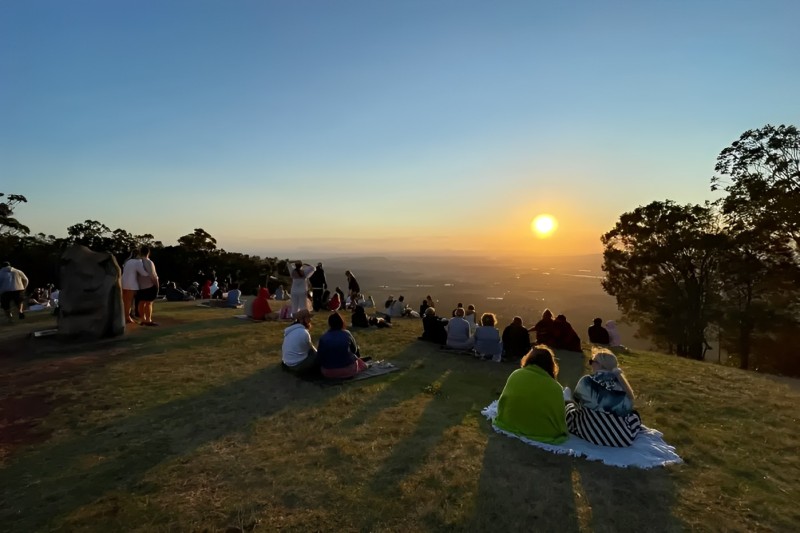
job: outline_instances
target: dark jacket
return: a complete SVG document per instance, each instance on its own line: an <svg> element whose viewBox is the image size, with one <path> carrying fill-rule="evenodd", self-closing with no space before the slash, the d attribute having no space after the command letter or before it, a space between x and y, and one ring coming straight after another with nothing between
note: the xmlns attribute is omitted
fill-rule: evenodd
<svg viewBox="0 0 800 533"><path fill-rule="evenodd" d="M447 340L447 332L445 328L447 321L434 315L427 315L422 318L423 330L422 339L428 341L444 345Z"/></svg>
<svg viewBox="0 0 800 533"><path fill-rule="evenodd" d="M318 345L318 357L321 369L336 369L350 366L356 360L358 349L355 340L350 332L345 330L329 330L321 336Z"/></svg>
<svg viewBox="0 0 800 533"><path fill-rule="evenodd" d="M318 288L327 289L327 283L324 271L322 267L317 267L316 269L309 278L310 286L315 289Z"/></svg>
<svg viewBox="0 0 800 533"><path fill-rule="evenodd" d="M502 335L502 341L506 358L514 360L520 359L530 351L531 345L531 341L529 332L524 326L516 325L512 323L505 328Z"/></svg>
<svg viewBox="0 0 800 533"><path fill-rule="evenodd" d="M610 343L610 339L608 331L601 325L593 325L588 328L588 332L589 342L591 343L608 345Z"/></svg>

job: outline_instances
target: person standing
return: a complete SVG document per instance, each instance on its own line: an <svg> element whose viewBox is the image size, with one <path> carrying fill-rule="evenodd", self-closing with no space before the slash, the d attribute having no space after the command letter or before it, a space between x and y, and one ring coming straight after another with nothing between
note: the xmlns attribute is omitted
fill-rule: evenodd
<svg viewBox="0 0 800 533"><path fill-rule="evenodd" d="M12 309L16 312L19 319L24 319L25 315L23 311L24 292L28 285L29 281L25 274L20 270L13 268L9 262L5 262L0 270L0 304L10 324L13 320Z"/></svg>
<svg viewBox="0 0 800 533"><path fill-rule="evenodd" d="M347 270L345 273L348 283L349 298L353 306L355 306L355 303L360 292L360 286L356 278L350 270Z"/></svg>
<svg viewBox="0 0 800 533"><path fill-rule="evenodd" d="M135 323L131 316L131 310L136 296L139 289L139 279L143 279L148 275L139 256L139 250L133 250L123 265L121 282L122 286L123 304L125 315L125 324Z"/></svg>
<svg viewBox="0 0 800 533"><path fill-rule="evenodd" d="M310 277L309 280L312 290L312 306L314 311L318 311L322 308L323 296L324 293L327 288L327 282L323 268L323 264L319 262L314 272Z"/></svg>
<svg viewBox="0 0 800 533"><path fill-rule="evenodd" d="M139 290L137 294L139 300L138 309L142 325L149 326L157 326L158 324L152 321L153 307L153 303L158 294L159 282L154 263L149 259L150 249L148 246L142 246L140 253L142 266L146 273L146 276L140 276L138 280L139 284Z"/></svg>
<svg viewBox="0 0 800 533"><path fill-rule="evenodd" d="M314 267L299 260L294 262L294 268L290 273L292 281L291 294L291 301L292 313L294 314L303 309L310 311L311 307L308 294L309 290L308 285L308 279L315 271Z"/></svg>

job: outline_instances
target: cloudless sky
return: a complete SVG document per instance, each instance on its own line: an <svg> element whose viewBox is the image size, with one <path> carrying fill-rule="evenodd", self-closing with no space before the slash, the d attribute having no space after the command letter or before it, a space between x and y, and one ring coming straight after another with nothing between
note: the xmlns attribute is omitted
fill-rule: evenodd
<svg viewBox="0 0 800 533"><path fill-rule="evenodd" d="M539 255L599 253L599 236L613 227L621 214L657 199L697 204L714 197L708 189L717 154L745 131L768 124L800 124L799 2L795 0L593 1L558 2L512 1L209 1L5 0L0 3L0 192L22 194L30 201L17 209L17 217L35 232L65 236L67 226L90 219L137 234L151 233L168 245L199 227L211 233L225 249L271 255L272 250L369 251L472 251ZM557 217L560 229L546 241L530 234L530 219L543 211Z"/></svg>

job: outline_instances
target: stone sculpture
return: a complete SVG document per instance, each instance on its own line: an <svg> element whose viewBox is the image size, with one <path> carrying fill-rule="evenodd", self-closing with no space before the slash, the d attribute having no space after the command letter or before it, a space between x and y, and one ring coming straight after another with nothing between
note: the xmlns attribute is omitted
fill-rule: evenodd
<svg viewBox="0 0 800 533"><path fill-rule="evenodd" d="M113 255L106 252L95 252L82 245L74 245L65 251L61 258L60 273L61 292L59 299L58 336L95 338L119 336L125 332L125 326L121 284L121 270Z"/></svg>

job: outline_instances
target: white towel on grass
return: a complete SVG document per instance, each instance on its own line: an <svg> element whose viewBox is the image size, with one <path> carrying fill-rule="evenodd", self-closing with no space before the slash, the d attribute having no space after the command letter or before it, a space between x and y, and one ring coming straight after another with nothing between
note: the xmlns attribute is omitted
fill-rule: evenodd
<svg viewBox="0 0 800 533"><path fill-rule="evenodd" d="M590 443L573 435L569 436L568 440L558 445L548 444L536 441L505 431L495 426L493 422L497 414L498 401L494 401L480 412L492 422L492 426L496 432L518 439L528 444L556 454L564 454L579 457L584 457L589 460L600 461L607 465L619 467L632 467L645 469L673 464L678 464L683 462L676 452L674 447L666 443L661 432L642 426L640 432L630 447L624 448L605 447Z"/></svg>

